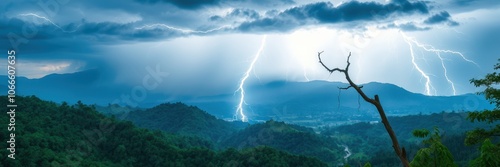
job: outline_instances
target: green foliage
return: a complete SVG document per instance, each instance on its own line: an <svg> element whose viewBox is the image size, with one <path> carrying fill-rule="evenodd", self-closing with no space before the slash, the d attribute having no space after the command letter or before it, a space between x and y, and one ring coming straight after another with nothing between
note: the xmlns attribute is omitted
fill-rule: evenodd
<svg viewBox="0 0 500 167"><path fill-rule="evenodd" d="M233 127L230 123L219 119L194 106L188 106L185 104L179 102L177 103L165 103L146 110L137 110L130 112L125 119L131 121L140 127L156 130L157 129L166 132L178 134L186 136L194 136L215 142L219 142L228 135L234 133L237 129Z"/></svg>
<svg viewBox="0 0 500 167"><path fill-rule="evenodd" d="M468 119L472 122L476 121L481 122L485 122L492 123L495 121L500 120L500 112L496 111L484 110L486 111L474 112L469 112Z"/></svg>
<svg viewBox="0 0 500 167"><path fill-rule="evenodd" d="M150 129L155 129L170 133L186 136L194 136L209 140L222 149L232 147L241 149L262 146L267 146L299 155L311 156L316 157L326 162L333 163L340 162L344 153L334 140L318 135L311 129L296 125L289 125L282 122L269 121L264 124L255 124L251 126L247 124L245 129L237 133L238 125L221 120L214 117L196 107L186 105L182 103L166 103L149 109L141 110L136 110L129 113L127 119L139 126ZM115 108L118 106L110 106Z"/></svg>
<svg viewBox="0 0 500 167"><path fill-rule="evenodd" d="M497 137L500 133L500 124L497 124L496 127L490 130L482 129L478 128L474 130L467 132L467 138L465 139L465 143L468 145L473 145L481 142L491 137L496 135Z"/></svg>
<svg viewBox="0 0 500 167"><path fill-rule="evenodd" d="M470 162L470 166L475 167L496 167L500 166L500 156L499 158L500 152L500 148L498 145L494 145L491 141L490 139L486 139L483 143L480 149L481 153L480 157L477 158Z"/></svg>
<svg viewBox="0 0 500 167"><path fill-rule="evenodd" d="M500 143L494 144L491 140L495 141L500 135L500 89L498 89L498 85L500 85L500 73L495 72L487 74L483 79L471 79L471 83L472 83L477 87L486 87L484 91L478 94L484 94L487 100L489 100L491 104L495 104L495 108L492 110L469 112L468 119L472 122L476 121L481 122L486 122L489 124L497 124L493 127L488 129L482 128L478 128L474 130L467 132L467 137L465 141L466 145L471 145L479 143L483 143L480 149L481 153L479 157L475 159L471 162L471 166L500 166ZM494 66L494 70L500 70L500 63L498 63Z"/></svg>
<svg viewBox="0 0 500 167"><path fill-rule="evenodd" d="M447 135L441 137L441 141L451 152L457 164L461 166L467 166L470 161L479 155L479 151L477 150L477 146L468 146L464 145L465 135L465 131L477 128L486 128L490 126L484 122L478 123L473 123L466 120L467 113L443 113L445 112L428 115L413 115L397 117L390 117L388 118L396 133L401 146L405 148L410 161L416 155L417 151L424 147L420 144L423 138L418 138L412 135L413 130L424 128L431 129L436 126L440 127L440 131ZM320 134L330 136L336 139L338 143L344 144L348 146L352 154L348 159L349 164L356 164L360 166L366 162L370 162L374 166L401 166L400 160L396 157L389 137L386 132L382 123L376 123L372 124L363 122L354 124L328 128L324 129ZM427 136L432 135L431 131Z"/></svg>
<svg viewBox="0 0 500 167"><path fill-rule="evenodd" d="M135 108L128 106L121 106L117 104L109 104L106 106L101 106L97 105L96 108L97 111L107 116L118 116L119 119L121 116L125 116L132 111L139 110L139 108Z"/></svg>
<svg viewBox="0 0 500 167"><path fill-rule="evenodd" d="M414 167L441 166L445 167L454 166L458 166L453 162L453 157L451 153L446 146L441 143L441 138L439 133L439 129L434 128L434 133L427 139L423 140L424 145L425 144L429 146L427 148L423 148L419 150L414 158L411 162L410 165ZM417 130L412 132L416 137L425 138L429 133L429 131L425 129Z"/></svg>
<svg viewBox="0 0 500 167"><path fill-rule="evenodd" d="M424 138L428 136L430 132L428 131L430 130L424 129L416 129L418 130L414 130L412 133L415 137L422 138Z"/></svg>
<svg viewBox="0 0 500 167"><path fill-rule="evenodd" d="M500 90L494 87L494 86L498 86L500 83L500 73L494 72L486 75L485 78L481 79L473 79L469 80L477 87L479 87L483 86L487 88L482 92L480 92L480 94L484 94L487 100L489 100L491 104L495 104L496 108L500 108ZM500 63L498 63L494 66L494 70L499 70L500 68Z"/></svg>
<svg viewBox="0 0 500 167"><path fill-rule="evenodd" d="M139 128L130 122L122 121L107 117L97 112L94 106L89 106L79 102L74 105L63 104L59 105L55 103L41 100L34 96L24 97L16 97L18 107L16 109L16 160L11 160L5 156L1 157L0 166L16 167L21 166L25 167L38 166L101 166L105 167L122 166L265 166L270 164L274 166L327 166L315 158L294 155L271 148L252 148L240 151L233 149L222 151L215 151L211 149L211 144L194 137L186 137L168 134L159 131L155 131ZM7 124L9 114L0 114L0 124ZM7 106L7 96L0 96L0 105ZM0 136L4 137L10 134L6 128L0 130ZM8 150L2 149L0 154L7 155Z"/></svg>
<svg viewBox="0 0 500 167"><path fill-rule="evenodd" d="M500 136L500 124L497 123L500 119L500 91L497 87L500 83L500 73L495 72L487 74L484 79L471 79L470 81L477 87L486 87L484 91L478 94L484 94L487 100L489 100L491 104L495 104L495 109L491 110L480 111L470 112L468 116L468 119L473 122L476 121L490 123L488 124L496 123L496 126L489 130L483 129L476 129L472 131L468 132L466 142L466 144L470 145L480 143L484 141L484 140L493 136ZM500 63L498 63L494 66L494 70L500 70Z"/></svg>
<svg viewBox="0 0 500 167"><path fill-rule="evenodd" d="M270 147L263 146L259 146L259 147L244 149L241 152L241 163L234 163L234 166L254 166L258 167L263 166L271 167L278 166L317 166L319 167L323 166L327 166L327 165L315 159L312 159L305 156L292 156L285 152L281 151L277 151Z"/></svg>
<svg viewBox="0 0 500 167"><path fill-rule="evenodd" d="M316 157L325 162L332 164L336 164L343 161L343 157L345 154L342 147L341 148L335 139L330 138L316 134L312 129L307 128L296 125L285 124L284 122L279 122L271 120L264 123L256 124L252 125L230 137L225 141L226 147L245 148L249 148L259 146L268 146L292 153L300 155Z"/></svg>

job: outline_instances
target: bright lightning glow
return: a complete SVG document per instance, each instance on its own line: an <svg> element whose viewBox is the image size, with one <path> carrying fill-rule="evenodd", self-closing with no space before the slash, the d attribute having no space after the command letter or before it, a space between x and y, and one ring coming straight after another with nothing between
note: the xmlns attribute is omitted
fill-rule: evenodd
<svg viewBox="0 0 500 167"><path fill-rule="evenodd" d="M441 55L441 53L447 53L454 54L460 56L463 60L476 65L478 67L480 66L475 62L466 58L461 52L460 52L449 50L436 49L436 48L430 45L420 43L414 39L412 38L410 38L403 33L401 31L401 34L405 40L410 46L412 42L415 45L424 50L430 52L434 52L440 60L441 61L441 65L443 69L445 78L447 81L451 86L453 93L453 95L456 95L456 90L455 85L452 81L448 76L447 71L447 69L444 63L444 59Z"/></svg>
<svg viewBox="0 0 500 167"><path fill-rule="evenodd" d="M38 15L33 13L27 13L25 14L19 14L19 16L30 16L42 19L46 21L47 22L48 22L62 31L66 33L71 33L76 31L81 25L81 24L76 27L78 28L74 28L76 29L72 31L68 31L64 29L57 24L52 21L49 19L43 16Z"/></svg>
<svg viewBox="0 0 500 167"><path fill-rule="evenodd" d="M440 53L437 53L438 57L441 61L441 64L444 71L444 75L448 83L450 83L451 86L453 91L453 95L456 95L456 90L454 84L449 78L447 74L447 69L445 65L444 64L444 60L441 56Z"/></svg>
<svg viewBox="0 0 500 167"><path fill-rule="evenodd" d="M149 25L143 25L145 26L135 28L136 30L149 29L164 29L178 31L182 33L189 34L197 33L202 34L210 33L213 32L225 29L231 28L231 27L227 25L220 27L203 31L193 30L189 29L185 29L173 27L165 24L151 24Z"/></svg>
<svg viewBox="0 0 500 167"><path fill-rule="evenodd" d="M437 49L430 45L424 44L422 44L417 41L413 39L408 37L401 32L401 33L405 39L407 39L411 42L415 44L419 47L425 50L425 51L434 52L437 54L440 53L448 53L455 54L459 56L464 60L468 62L472 63L479 67L479 65L475 62L466 58L461 52L454 51L450 50L447 50Z"/></svg>
<svg viewBox="0 0 500 167"><path fill-rule="evenodd" d="M236 112L237 116L239 114L241 118L241 121L246 122L248 121L248 119L243 110L243 105L245 102L245 94L244 85L254 67L254 65L259 58L263 49L264 48L267 36L264 36L260 47L254 58L251 63L240 82L238 89L235 91L239 91L240 93L240 101L237 108Z"/></svg>
<svg viewBox="0 0 500 167"><path fill-rule="evenodd" d="M310 80L307 75L306 69L304 67L303 69L303 75L307 82L311 81Z"/></svg>
<svg viewBox="0 0 500 167"><path fill-rule="evenodd" d="M401 32L401 34L403 37L405 41L409 45L410 49L410 52L412 63L415 68L426 80L425 89L426 95L431 95L430 92L431 86L431 82L430 78L418 65L415 61L414 51L413 50L413 46L410 42L410 38L405 35Z"/></svg>

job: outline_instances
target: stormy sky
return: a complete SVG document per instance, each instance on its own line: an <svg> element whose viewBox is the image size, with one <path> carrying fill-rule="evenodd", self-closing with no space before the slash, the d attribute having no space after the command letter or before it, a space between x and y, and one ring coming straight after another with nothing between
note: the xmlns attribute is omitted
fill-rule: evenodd
<svg viewBox="0 0 500 167"><path fill-rule="evenodd" d="M500 0L452 0L430 1L404 0L368 1L316 1L294 0L236 0L232 1L212 0L111 0L107 1L87 0L28 0L24 1L8 0L0 3L0 45L6 51L15 48L18 60L18 74L30 78L39 78L52 73L70 73L92 69L100 69L110 84L137 85L147 73L147 67L158 67L170 75L154 91L180 95L213 95L234 92L264 41L265 43L248 80L248 84L260 84L278 80L306 82L314 80L345 81L341 74L328 74L317 61L317 53L323 50L323 62L332 67L345 67L347 55L352 52L350 74L357 83L379 82L395 84L413 92L431 95L450 95L480 91L469 83L470 78L479 78L490 72L500 56ZM7 64L0 63L4 69Z"/></svg>

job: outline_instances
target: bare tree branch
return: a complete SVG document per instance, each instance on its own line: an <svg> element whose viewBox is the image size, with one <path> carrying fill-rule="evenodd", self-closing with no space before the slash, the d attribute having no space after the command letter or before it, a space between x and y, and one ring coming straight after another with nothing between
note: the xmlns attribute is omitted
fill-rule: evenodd
<svg viewBox="0 0 500 167"><path fill-rule="evenodd" d="M336 87L339 89L346 90L352 87L350 84L349 86L345 87ZM363 86L359 86L359 88L363 88Z"/></svg>
<svg viewBox="0 0 500 167"><path fill-rule="evenodd" d="M319 61L323 66L326 70L327 69L330 73L336 72L334 71L337 71L345 73L345 70L337 68L333 69L329 69L322 61L320 55L324 52L322 51L320 52L318 52L318 57ZM346 70L347 69L349 65L349 60L348 63ZM349 56L350 58L350 55Z"/></svg>
<svg viewBox="0 0 500 167"><path fill-rule="evenodd" d="M321 59L321 55L323 51L322 52L318 52L318 56L319 62L328 72L332 73L336 71L343 73L345 77L349 84L349 86L345 88L338 88L341 89L345 89L354 88L363 99L369 103L373 104L377 109L381 118L385 128L391 139L393 144L393 148L395 152L405 167L409 167L409 163L404 150L400 148L399 143L395 134L387 118L384 110L380 102L379 96L375 95L373 99L368 97L365 93L361 90L362 86L359 86L352 81L349 75L348 70L349 70L351 53L349 53L349 55L347 59L347 64L345 69L335 68L331 69L324 64Z"/></svg>

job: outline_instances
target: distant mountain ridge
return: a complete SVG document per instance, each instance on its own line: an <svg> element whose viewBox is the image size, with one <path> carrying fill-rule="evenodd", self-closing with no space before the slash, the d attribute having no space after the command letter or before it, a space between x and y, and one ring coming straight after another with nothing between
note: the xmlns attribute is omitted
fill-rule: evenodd
<svg viewBox="0 0 500 167"><path fill-rule="evenodd" d="M132 87L122 84L112 84L111 79L104 75L100 69L91 69L73 73L59 74L50 74L41 78L31 79L24 77L16 76L16 94L26 96L33 95L56 102L67 102L72 104L78 101L81 101L87 104L93 104L106 105L112 103L118 99L121 100L123 95L130 95ZM7 91L7 83L0 83L0 95L5 95ZM150 94L145 101L153 101L153 99L159 99L164 97L157 94ZM8 80L6 75L0 75L0 79ZM161 103L156 103L154 104L148 104L147 107L151 107Z"/></svg>
<svg viewBox="0 0 500 167"><path fill-rule="evenodd" d="M320 116L325 119L352 120L352 119L369 120L377 117L377 114L372 106L363 101L353 89L339 90L338 87L347 87L346 83L322 81L299 82L283 81L275 81L263 84L247 85L244 112L252 120L266 120L270 119L290 121L306 117ZM80 100L85 103L92 104L106 105L122 99L124 95L129 95L133 87L123 84L114 84L97 69L67 74L53 74L37 79L30 79L23 77L18 77L16 81L18 95L36 95L42 98L58 102L66 101L71 103ZM491 104L486 101L483 96L472 94L453 96L429 96L410 92L396 85L384 83L371 82L364 84L362 89L368 96L372 97L377 93L380 97L381 101L388 115L403 115L423 113L434 113L444 111L479 110L492 108ZM214 96L202 96L166 98L172 96L162 93L148 92L148 96L139 103L139 107L151 107L166 102L174 102L181 101L187 104L197 106L201 109L219 118L229 119L234 118L239 96L233 92ZM5 94L7 90L6 82L0 85L1 94ZM6 80L8 76L0 76Z"/></svg>
<svg viewBox="0 0 500 167"><path fill-rule="evenodd" d="M342 90L337 89L340 87L348 87L346 83L322 81L300 82L275 81L266 84L249 86L246 90L246 111L250 118L266 120L266 118L273 118L277 119L285 117L288 119L299 116L303 117L308 116L331 114L343 119L348 119L350 116L355 115L378 117L378 114L373 106L365 102L357 93L354 89ZM371 82L371 83L362 84L362 89L370 98L378 94L384 108L389 115L403 115L423 113L437 113L443 111L464 111L489 109L493 107L483 96L473 94L469 94L454 96L428 96L421 94L410 92L396 85L384 83ZM219 95L215 100L208 102L211 97L201 98L194 100L185 102L189 104L195 105L211 113L211 111L235 111L234 98L233 94ZM226 115L233 114L228 112ZM212 113L216 115L220 113ZM219 105L213 105L215 103Z"/></svg>

